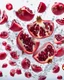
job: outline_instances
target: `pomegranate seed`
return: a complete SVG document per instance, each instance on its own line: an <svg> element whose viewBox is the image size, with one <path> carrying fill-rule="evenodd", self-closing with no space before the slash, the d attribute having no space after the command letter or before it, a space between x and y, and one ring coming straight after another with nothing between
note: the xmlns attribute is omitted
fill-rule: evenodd
<svg viewBox="0 0 64 80"><path fill-rule="evenodd" d="M15 69L11 69L10 72L10 74L13 78L15 74Z"/></svg>
<svg viewBox="0 0 64 80"><path fill-rule="evenodd" d="M64 64L62 64L62 68L64 71Z"/></svg>
<svg viewBox="0 0 64 80"><path fill-rule="evenodd" d="M45 80L46 78L46 76L42 75L40 75L38 79L39 80Z"/></svg>
<svg viewBox="0 0 64 80"><path fill-rule="evenodd" d="M0 37L4 39L8 38L8 36L9 36L7 31L3 31L0 33Z"/></svg>
<svg viewBox="0 0 64 80"><path fill-rule="evenodd" d="M29 59L25 58L24 58L21 63L22 68L25 69L29 69L30 65L30 63Z"/></svg>
<svg viewBox="0 0 64 80"><path fill-rule="evenodd" d="M19 75L22 74L21 69L17 68L19 69L16 69L16 73Z"/></svg>
<svg viewBox="0 0 64 80"><path fill-rule="evenodd" d="M55 37L58 41L62 40L62 36L60 34L56 34L58 35L55 35Z"/></svg>
<svg viewBox="0 0 64 80"><path fill-rule="evenodd" d="M1 52L0 55L0 60L4 60L6 58L7 54L5 52Z"/></svg>
<svg viewBox="0 0 64 80"><path fill-rule="evenodd" d="M0 73L0 77L4 76L3 75L1 70Z"/></svg>
<svg viewBox="0 0 64 80"><path fill-rule="evenodd" d="M8 45L7 44L7 42L3 41L2 44L4 46Z"/></svg>
<svg viewBox="0 0 64 80"><path fill-rule="evenodd" d="M58 74L57 79L61 80L59 79L62 79L62 77L63 76L59 75Z"/></svg>
<svg viewBox="0 0 64 80"><path fill-rule="evenodd" d="M8 43L5 47L5 50L10 51L11 51L11 47Z"/></svg>
<svg viewBox="0 0 64 80"><path fill-rule="evenodd" d="M12 51L10 54L12 58L17 59L19 59L19 56L16 51Z"/></svg>
<svg viewBox="0 0 64 80"><path fill-rule="evenodd" d="M2 66L2 68L6 68L8 66L7 63L4 63Z"/></svg>
<svg viewBox="0 0 64 80"><path fill-rule="evenodd" d="M6 6L7 11L8 10L12 10L13 8L12 4L11 3L7 3Z"/></svg>
<svg viewBox="0 0 64 80"><path fill-rule="evenodd" d="M25 72L25 77L30 78L32 76L30 72Z"/></svg>
<svg viewBox="0 0 64 80"><path fill-rule="evenodd" d="M57 65L56 64L53 68L53 73L58 73L60 71L60 67Z"/></svg>
<svg viewBox="0 0 64 80"><path fill-rule="evenodd" d="M17 65L16 62L15 62L11 60L10 59L9 64L12 66L16 66Z"/></svg>

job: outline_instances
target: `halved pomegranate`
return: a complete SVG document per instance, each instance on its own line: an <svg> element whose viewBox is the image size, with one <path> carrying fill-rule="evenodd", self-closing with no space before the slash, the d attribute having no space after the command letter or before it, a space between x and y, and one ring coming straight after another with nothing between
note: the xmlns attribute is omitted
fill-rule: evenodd
<svg viewBox="0 0 64 80"><path fill-rule="evenodd" d="M56 15L60 15L64 13L64 4L60 2L55 2L53 6L52 7L52 12Z"/></svg>
<svg viewBox="0 0 64 80"><path fill-rule="evenodd" d="M17 11L16 12L17 17L21 20L25 21L29 21L33 19L34 15L32 11L32 9L31 11L28 7L24 6Z"/></svg>
<svg viewBox="0 0 64 80"><path fill-rule="evenodd" d="M48 42L46 43L42 46L42 47L37 50L33 56L36 61L42 64L49 63L51 63L53 58L54 58L55 52L55 50L53 44L49 42Z"/></svg>
<svg viewBox="0 0 64 80"><path fill-rule="evenodd" d="M56 19L56 22L60 25L64 25L64 18L62 19Z"/></svg>
<svg viewBox="0 0 64 80"><path fill-rule="evenodd" d="M38 39L43 38L45 38L50 36L50 34L51 36L54 30L54 23L52 21L48 20L42 20L40 16L38 16L36 21L27 25L28 30L31 35L36 38L40 38Z"/></svg>
<svg viewBox="0 0 64 80"><path fill-rule="evenodd" d="M32 54L36 51L39 46L39 42L34 39L32 37L28 37L30 36L22 31L18 34L17 39L17 44L19 49L28 54Z"/></svg>
<svg viewBox="0 0 64 80"><path fill-rule="evenodd" d="M33 64L32 63L31 67L34 72L38 72L37 73L42 71L42 68L40 66Z"/></svg>
<svg viewBox="0 0 64 80"><path fill-rule="evenodd" d="M56 57L60 57L64 55L64 47L59 48L57 51L56 49L56 54L55 55Z"/></svg>
<svg viewBox="0 0 64 80"><path fill-rule="evenodd" d="M56 34L54 38L54 42L57 44L63 44L64 42L64 37L60 34Z"/></svg>
<svg viewBox="0 0 64 80"><path fill-rule="evenodd" d="M8 17L5 11L3 11L3 14L1 19L0 20L0 25L6 23L8 19Z"/></svg>
<svg viewBox="0 0 64 80"><path fill-rule="evenodd" d="M15 32L22 30L22 28L20 24L14 19L14 21L13 19L10 27L10 31L11 29L14 33Z"/></svg>

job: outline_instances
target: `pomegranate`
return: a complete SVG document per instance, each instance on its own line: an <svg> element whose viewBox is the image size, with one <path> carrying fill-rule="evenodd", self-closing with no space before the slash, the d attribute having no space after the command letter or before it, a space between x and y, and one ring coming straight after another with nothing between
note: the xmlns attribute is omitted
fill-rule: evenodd
<svg viewBox="0 0 64 80"><path fill-rule="evenodd" d="M6 63L5 62L2 66L2 68L7 68L8 64Z"/></svg>
<svg viewBox="0 0 64 80"><path fill-rule="evenodd" d="M56 22L60 25L64 25L64 18L62 19L56 19Z"/></svg>
<svg viewBox="0 0 64 80"><path fill-rule="evenodd" d="M13 8L12 4L11 3L7 3L6 6L7 11L8 10L12 10Z"/></svg>
<svg viewBox="0 0 64 80"><path fill-rule="evenodd" d="M64 4L60 2L55 2L53 6L52 7L52 12L56 15L60 15L64 13Z"/></svg>
<svg viewBox="0 0 64 80"><path fill-rule="evenodd" d="M4 60L7 56L8 55L4 52L0 52L0 60Z"/></svg>
<svg viewBox="0 0 64 80"><path fill-rule="evenodd" d="M25 77L30 78L32 76L30 72L25 72Z"/></svg>
<svg viewBox="0 0 64 80"><path fill-rule="evenodd" d="M61 80L63 78L62 75L58 75L57 78L59 80Z"/></svg>
<svg viewBox="0 0 64 80"><path fill-rule="evenodd" d="M38 79L39 80L45 80L46 78L46 76L42 75L40 75Z"/></svg>
<svg viewBox="0 0 64 80"><path fill-rule="evenodd" d="M11 69L10 72L10 76L14 77L15 73L15 69Z"/></svg>
<svg viewBox="0 0 64 80"><path fill-rule="evenodd" d="M40 38L38 39L43 38L45 38L50 36L50 34L51 36L54 30L54 23L52 21L48 20L42 20L40 16L38 16L36 21L27 25L28 30L31 35L36 38Z"/></svg>
<svg viewBox="0 0 64 80"><path fill-rule="evenodd" d="M15 51L11 51L10 54L13 59L19 59L19 56L17 52Z"/></svg>
<svg viewBox="0 0 64 80"><path fill-rule="evenodd" d="M40 66L33 64L32 63L31 67L33 71L37 73L42 71L42 68Z"/></svg>
<svg viewBox="0 0 64 80"><path fill-rule="evenodd" d="M9 64L12 66L16 66L17 65L15 61L9 60Z"/></svg>
<svg viewBox="0 0 64 80"><path fill-rule="evenodd" d="M22 28L20 24L14 19L14 21L13 19L10 27L10 31L11 29L14 33L15 32L22 30Z"/></svg>
<svg viewBox="0 0 64 80"><path fill-rule="evenodd" d="M25 21L29 21L33 19L34 15L32 11L32 9L31 11L28 7L24 6L17 11L16 12L17 17L21 20Z"/></svg>
<svg viewBox="0 0 64 80"><path fill-rule="evenodd" d="M44 2L40 2L37 10L39 13L43 13L46 9L46 6Z"/></svg>
<svg viewBox="0 0 64 80"><path fill-rule="evenodd" d="M2 71L0 71L0 77L4 76L3 75Z"/></svg>
<svg viewBox="0 0 64 80"><path fill-rule="evenodd" d="M53 59L55 54L55 50L53 44L49 42L46 43L40 48L34 53L36 54L33 54L34 59L38 62L42 64L48 63L52 62L52 58Z"/></svg>
<svg viewBox="0 0 64 80"><path fill-rule="evenodd" d="M54 42L59 45L59 44L63 44L64 42L64 37L62 35L58 34L56 34L54 38Z"/></svg>
<svg viewBox="0 0 64 80"><path fill-rule="evenodd" d="M29 69L30 65L30 60L26 58L24 58L21 63L22 68L25 69Z"/></svg>
<svg viewBox="0 0 64 80"><path fill-rule="evenodd" d="M19 69L16 69L16 74L20 75L21 73L22 75L21 69L17 68Z"/></svg>
<svg viewBox="0 0 64 80"><path fill-rule="evenodd" d="M39 42L34 39L35 38L29 37L30 36L22 31L18 34L17 39L17 44L19 49L28 54L32 54L37 50L39 46Z"/></svg>
<svg viewBox="0 0 64 80"><path fill-rule="evenodd" d="M60 57L64 55L64 47L62 47L58 49L57 48L55 56L58 57Z"/></svg>
<svg viewBox="0 0 64 80"><path fill-rule="evenodd" d="M1 25L7 22L8 21L8 17L5 11L3 11L3 14L0 20L0 25Z"/></svg>
<svg viewBox="0 0 64 80"><path fill-rule="evenodd" d="M56 64L53 68L53 73L58 73L60 71L60 67L57 65Z"/></svg>

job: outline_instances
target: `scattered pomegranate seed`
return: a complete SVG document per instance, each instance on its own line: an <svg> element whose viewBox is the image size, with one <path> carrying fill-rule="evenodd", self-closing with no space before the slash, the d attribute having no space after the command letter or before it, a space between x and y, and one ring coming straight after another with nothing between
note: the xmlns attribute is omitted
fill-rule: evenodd
<svg viewBox="0 0 64 80"><path fill-rule="evenodd" d="M9 64L12 66L16 66L17 65L16 62L15 62L11 60L10 59Z"/></svg>
<svg viewBox="0 0 64 80"><path fill-rule="evenodd" d="M0 60L4 60L7 56L8 55L4 52L1 52L0 55Z"/></svg>
<svg viewBox="0 0 64 80"><path fill-rule="evenodd" d="M1 70L0 73L0 77L4 76L3 75Z"/></svg>
<svg viewBox="0 0 64 80"><path fill-rule="evenodd" d="M62 68L64 71L64 64L62 64Z"/></svg>
<svg viewBox="0 0 64 80"><path fill-rule="evenodd" d="M21 69L17 68L19 69L16 69L16 73L19 75L22 74Z"/></svg>
<svg viewBox="0 0 64 80"><path fill-rule="evenodd" d="M42 75L40 75L38 79L39 80L45 80L46 78L46 76Z"/></svg>
<svg viewBox="0 0 64 80"><path fill-rule="evenodd" d="M8 38L9 35L7 31L3 31L0 33L0 37L4 39Z"/></svg>
<svg viewBox="0 0 64 80"><path fill-rule="evenodd" d="M7 11L8 10L12 10L13 8L12 4L11 3L7 3L6 6Z"/></svg>
<svg viewBox="0 0 64 80"><path fill-rule="evenodd" d="M57 65L56 64L53 68L53 73L58 73L60 71L60 67Z"/></svg>
<svg viewBox="0 0 64 80"><path fill-rule="evenodd" d="M25 77L30 78L32 76L30 72L25 72Z"/></svg>
<svg viewBox="0 0 64 80"><path fill-rule="evenodd" d="M11 47L8 43L5 47L5 50L10 51L11 51Z"/></svg>
<svg viewBox="0 0 64 80"><path fill-rule="evenodd" d="M10 72L10 76L14 77L15 73L15 69L11 69Z"/></svg>
<svg viewBox="0 0 64 80"><path fill-rule="evenodd" d="M8 65L9 64L5 63L2 65L2 68L6 68Z"/></svg>
<svg viewBox="0 0 64 80"><path fill-rule="evenodd" d="M25 69L29 69L30 65L30 63L29 59L25 58L24 58L21 63L22 68Z"/></svg>
<svg viewBox="0 0 64 80"><path fill-rule="evenodd" d="M8 45L7 44L7 42L3 41L2 44L4 46Z"/></svg>
<svg viewBox="0 0 64 80"><path fill-rule="evenodd" d="M61 80L63 78L61 77L63 76L59 75L58 74L57 79Z"/></svg>

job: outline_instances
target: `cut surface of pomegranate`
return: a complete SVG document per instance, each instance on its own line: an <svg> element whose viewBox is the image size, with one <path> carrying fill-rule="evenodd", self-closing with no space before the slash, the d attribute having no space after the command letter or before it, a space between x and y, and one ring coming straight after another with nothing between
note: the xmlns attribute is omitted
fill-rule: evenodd
<svg viewBox="0 0 64 80"><path fill-rule="evenodd" d="M27 26L29 33L33 36L31 37L38 38L38 39L45 38L51 36L54 30L54 23L52 21L48 20L42 20L40 16L38 16L36 21L27 25Z"/></svg>
<svg viewBox="0 0 64 80"><path fill-rule="evenodd" d="M29 21L33 19L34 15L32 11L32 9L31 11L28 7L24 6L17 11L16 12L16 16L21 20L25 21Z"/></svg>
<svg viewBox="0 0 64 80"><path fill-rule="evenodd" d="M44 2L40 2L37 10L39 13L43 13L46 9L46 6Z"/></svg>
<svg viewBox="0 0 64 80"><path fill-rule="evenodd" d="M34 39L27 34L22 31L18 34L17 39L17 44L19 49L28 54L32 54L37 50L39 46L39 42Z"/></svg>
<svg viewBox="0 0 64 80"><path fill-rule="evenodd" d="M55 2L52 7L52 12L56 15L60 15L64 13L64 4L59 2Z"/></svg>
<svg viewBox="0 0 64 80"><path fill-rule="evenodd" d="M30 60L26 58L24 58L21 63L22 68L25 69L29 69L30 65Z"/></svg>
<svg viewBox="0 0 64 80"><path fill-rule="evenodd" d="M37 73L42 71L42 68L39 66L34 64L32 65L31 66L32 70Z"/></svg>
<svg viewBox="0 0 64 80"><path fill-rule="evenodd" d="M56 22L60 25L64 25L64 18L62 19L56 19Z"/></svg>
<svg viewBox="0 0 64 80"><path fill-rule="evenodd" d="M15 32L22 30L22 28L20 24L14 19L14 21L13 19L10 27L10 31L11 29L14 33Z"/></svg>
<svg viewBox="0 0 64 80"><path fill-rule="evenodd" d="M34 53L36 54L33 54L34 59L38 62L42 64L49 63L51 63L53 58L54 58L55 52L55 50L53 44L49 42L46 43L40 48Z"/></svg>

